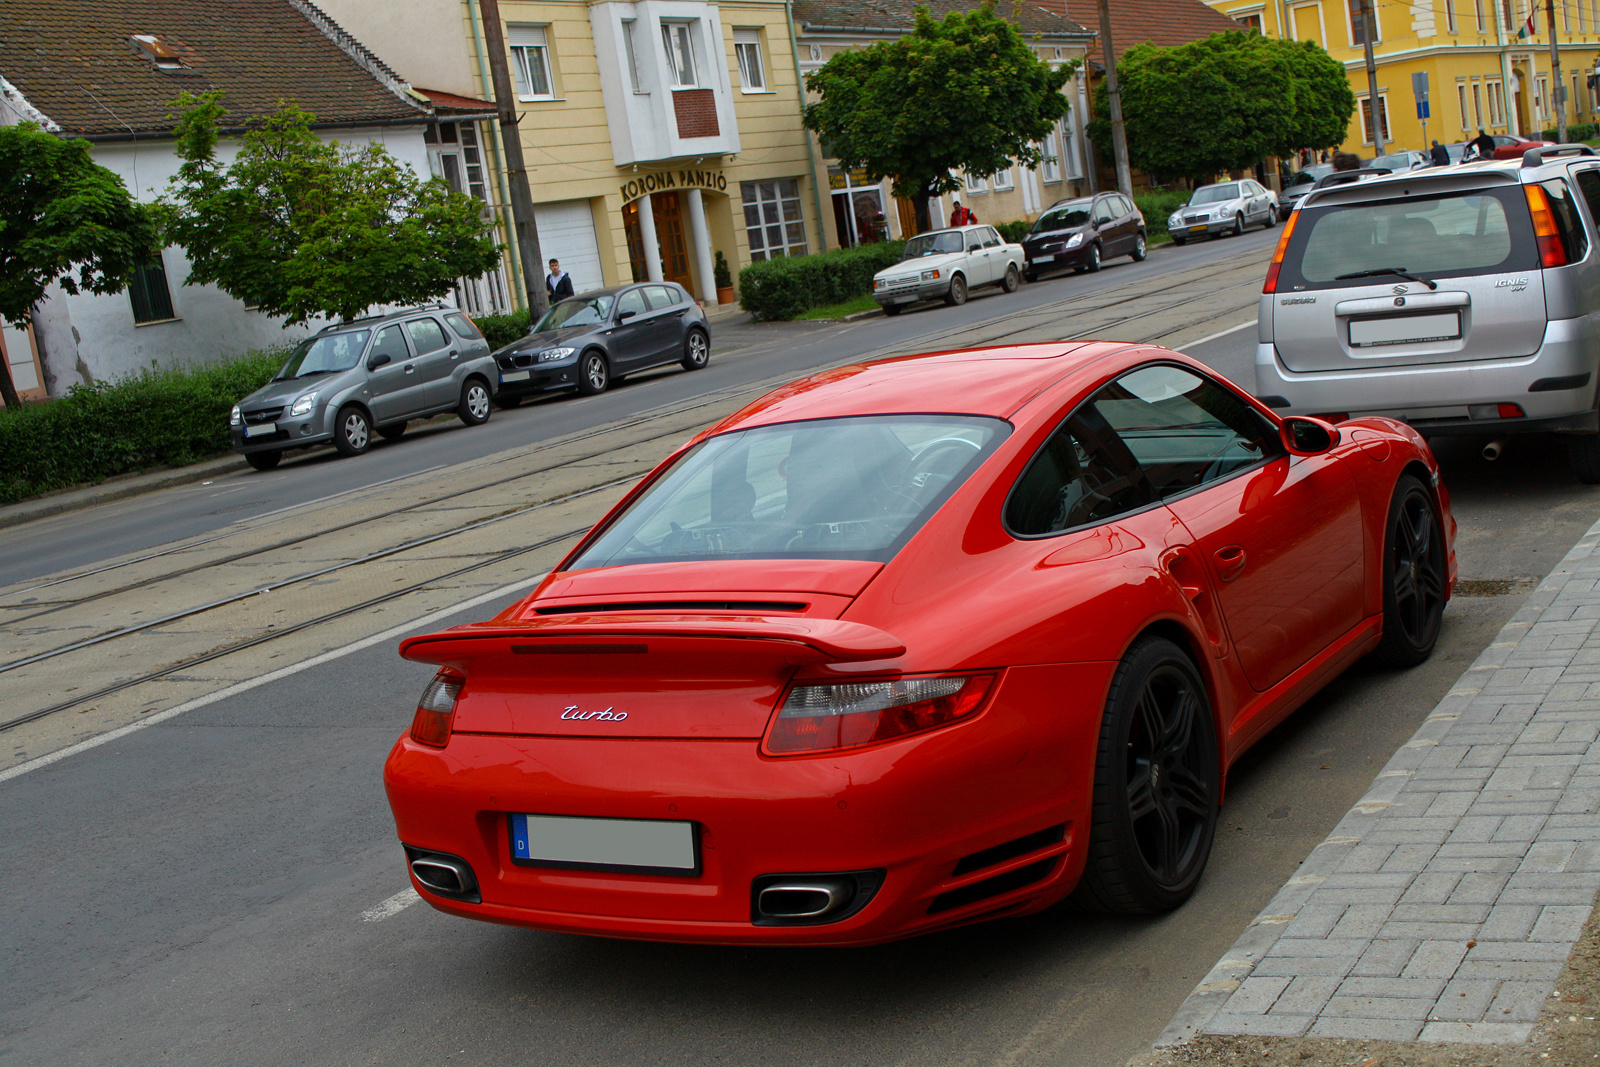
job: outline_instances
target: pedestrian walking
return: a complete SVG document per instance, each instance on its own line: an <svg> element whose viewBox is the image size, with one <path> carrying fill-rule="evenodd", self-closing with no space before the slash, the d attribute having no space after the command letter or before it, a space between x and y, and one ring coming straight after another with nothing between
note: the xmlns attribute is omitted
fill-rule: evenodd
<svg viewBox="0 0 1600 1067"><path fill-rule="evenodd" d="M974 212L964 206L959 200L955 199L950 223L951 227L975 224L978 220Z"/></svg>
<svg viewBox="0 0 1600 1067"><path fill-rule="evenodd" d="M553 258L549 260L550 272L545 279L548 297L552 303L574 296L574 288L570 275L561 269L557 259Z"/></svg>
<svg viewBox="0 0 1600 1067"><path fill-rule="evenodd" d="M1438 166L1448 165L1450 161L1448 150L1435 139L1430 150L1431 164Z"/></svg>
<svg viewBox="0 0 1600 1067"><path fill-rule="evenodd" d="M1478 136L1468 142L1468 150L1475 150L1475 159L1489 159L1493 158L1496 145L1493 138L1481 127Z"/></svg>

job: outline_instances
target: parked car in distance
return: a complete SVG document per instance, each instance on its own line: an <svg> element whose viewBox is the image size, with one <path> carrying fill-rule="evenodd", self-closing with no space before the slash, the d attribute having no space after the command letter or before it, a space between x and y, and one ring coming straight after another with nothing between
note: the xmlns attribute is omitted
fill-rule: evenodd
<svg viewBox="0 0 1600 1067"><path fill-rule="evenodd" d="M1492 442L1485 453L1492 459L1506 435L1543 431L1564 434L1573 471L1583 483L1600 483L1600 418L1595 401L1600 375L1600 291L1594 283L1600 251L1600 158L1584 145L1538 148L1536 161L1486 161L1463 167L1440 167L1317 189L1302 200L1269 266L1259 309L1260 337L1256 358L1256 396L1281 413L1320 415L1334 421L1377 414L1402 420L1428 435L1480 436Z"/></svg>
<svg viewBox="0 0 1600 1067"><path fill-rule="evenodd" d="M627 374L675 363L690 371L704 368L709 360L710 328L701 306L680 286L670 282L650 282L595 290L563 300L531 327L528 335L495 352L500 392L497 401L502 407L515 407L527 396L570 389L584 396L597 395Z"/></svg>
<svg viewBox="0 0 1600 1067"><path fill-rule="evenodd" d="M1059 201L1039 216L1022 242L1028 262L1023 274L1031 283L1044 271L1069 268L1079 271L1097 272L1104 260L1127 254L1137 263L1147 256L1147 235L1143 216L1131 200L1119 193L1110 192L1087 197Z"/></svg>
<svg viewBox="0 0 1600 1067"><path fill-rule="evenodd" d="M403 310L331 325L297 345L277 375L265 386L239 401L230 414L230 444L256 471L276 468L285 451L331 441L342 456L360 455L370 447L373 432L391 442L403 435L408 420L454 410L468 426L488 420L498 381L488 342L468 316L454 308L438 305Z"/></svg>
<svg viewBox="0 0 1600 1067"><path fill-rule="evenodd" d="M1068 341L916 355L832 369L776 390L685 442L623 498L523 600L490 619L404 640L402 657L437 667L384 765L384 785L413 887L432 908L469 919L585 935L712 944L860 946L1045 910L1073 893L1086 907L1127 916L1169 912L1192 895L1208 862L1230 769L1252 745L1364 655L1403 668L1430 657L1455 577L1454 522L1435 458L1415 430L1380 417L1345 425L1274 415L1197 360L1152 345Z"/></svg>
<svg viewBox="0 0 1600 1067"><path fill-rule="evenodd" d="M1375 157L1371 162L1363 164L1367 167L1385 169L1392 173L1398 173L1411 170L1421 169L1430 165L1430 157L1423 152L1412 150L1403 150Z"/></svg>
<svg viewBox="0 0 1600 1067"><path fill-rule="evenodd" d="M1278 197L1280 215L1286 217L1295 204L1308 192L1319 178L1333 172L1332 163L1319 163L1308 166L1293 174Z"/></svg>
<svg viewBox="0 0 1600 1067"><path fill-rule="evenodd" d="M1552 146L1556 142L1518 135L1498 134L1492 135L1496 146L1492 158L1520 160L1527 149L1538 147Z"/></svg>
<svg viewBox="0 0 1600 1067"><path fill-rule="evenodd" d="M1467 143L1463 141L1444 145L1448 156L1450 164L1458 164L1464 161L1464 158L1467 147Z"/></svg>
<svg viewBox="0 0 1600 1067"><path fill-rule="evenodd" d="M971 289L994 284L1009 293L1018 289L1025 260L1023 246L1006 243L992 226L979 224L933 231L907 239L900 262L874 274L873 297L889 316L897 315L908 305L927 300L942 299L951 306L964 304Z"/></svg>
<svg viewBox="0 0 1600 1067"><path fill-rule="evenodd" d="M1188 203L1170 216L1167 225L1174 244L1182 245L1191 237L1220 235L1224 233L1241 234L1248 225L1259 224L1268 229L1276 223L1278 215L1277 195L1253 180L1245 179L1198 187L1194 190Z"/></svg>

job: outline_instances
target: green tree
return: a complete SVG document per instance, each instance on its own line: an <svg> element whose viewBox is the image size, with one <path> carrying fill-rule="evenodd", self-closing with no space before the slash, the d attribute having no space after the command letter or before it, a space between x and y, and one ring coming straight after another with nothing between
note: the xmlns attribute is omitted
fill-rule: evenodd
<svg viewBox="0 0 1600 1067"><path fill-rule="evenodd" d="M994 0L972 11L950 13L937 23L925 7L917 7L915 30L901 38L835 54L825 66L806 76L806 87L819 97L804 109L804 126L818 134L827 152L847 170L865 169L869 181L893 180L893 195L914 200L919 231L929 229L927 199L961 187L955 170L985 177L1015 163L1036 167L1045 156L1038 146L1069 109L1061 90L1076 69L1071 64L1054 69L1035 55L1015 26L995 14Z"/></svg>
<svg viewBox="0 0 1600 1067"><path fill-rule="evenodd" d="M30 323L34 309L51 283L58 282L68 292L116 293L126 287L139 263L156 248L156 232L147 210L133 200L119 176L92 161L88 141L61 139L28 122L0 128L0 317L18 326ZM6 360L0 358L0 394L9 408L20 404Z"/></svg>
<svg viewBox="0 0 1600 1067"><path fill-rule="evenodd" d="M1227 31L1187 44L1163 47L1146 44L1130 47L1117 63L1130 165L1156 175L1203 178L1222 171L1249 168L1269 155L1286 156L1303 147L1324 147L1342 140L1355 103L1342 66L1314 43L1278 40L1240 31ZM1109 105L1103 84L1097 92L1089 135L1103 154L1110 151Z"/></svg>
<svg viewBox="0 0 1600 1067"><path fill-rule="evenodd" d="M409 166L393 158L380 144L355 147L325 142L311 130L316 116L289 103L243 135L239 156L226 168L217 159L218 125L225 112L218 93L180 97L176 152L184 161L159 206L166 239L185 248L192 265L185 284L212 284L294 324L318 315L356 318L373 305L418 303L445 294L457 277L478 277L497 266L499 249L482 218L482 203L436 179L419 181Z"/></svg>

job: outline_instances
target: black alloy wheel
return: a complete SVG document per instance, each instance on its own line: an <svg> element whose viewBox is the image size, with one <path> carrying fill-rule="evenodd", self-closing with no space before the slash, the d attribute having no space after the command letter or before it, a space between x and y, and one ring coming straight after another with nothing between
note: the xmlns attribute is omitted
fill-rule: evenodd
<svg viewBox="0 0 1600 1067"><path fill-rule="evenodd" d="M1215 834L1220 791L1220 767L1213 720L1204 684L1188 654L1165 638L1145 636L1131 647L1116 671L1109 691L1099 740L1087 866L1074 899L1095 909L1130 915L1159 913L1177 907L1192 894L1208 859Z"/></svg>
<svg viewBox="0 0 1600 1067"><path fill-rule="evenodd" d="M1390 506L1386 531L1383 564L1384 607L1382 640L1374 655L1380 662L1397 667L1417 666L1428 658L1438 638L1446 598L1447 572L1443 534L1431 493L1414 475L1400 477Z"/></svg>
<svg viewBox="0 0 1600 1067"><path fill-rule="evenodd" d="M491 400L487 384L479 377L471 377L464 383L457 409L458 418L466 425L473 426L487 422L492 411Z"/></svg>
<svg viewBox="0 0 1600 1067"><path fill-rule="evenodd" d="M681 364L685 370L694 371L705 367L709 360L709 341L707 335L699 328L691 328L686 339Z"/></svg>
<svg viewBox="0 0 1600 1067"><path fill-rule="evenodd" d="M249 453L245 454L246 461L251 468L258 471L268 471L277 467L282 457L282 450L268 450Z"/></svg>
<svg viewBox="0 0 1600 1067"><path fill-rule="evenodd" d="M1142 232L1137 235L1133 251L1129 254L1134 262L1142 262L1147 258L1148 250L1146 235Z"/></svg>
<svg viewBox="0 0 1600 1067"><path fill-rule="evenodd" d="M387 441L397 441L404 435L407 426L406 422L401 422L377 427L376 431L378 435Z"/></svg>
<svg viewBox="0 0 1600 1067"><path fill-rule="evenodd" d="M949 306L959 306L966 302L968 295L967 283L961 274L957 274L952 277L949 289L944 299Z"/></svg>
<svg viewBox="0 0 1600 1067"><path fill-rule="evenodd" d="M577 387L578 393L583 396L598 395L607 389L610 383L610 372L609 365L604 354L597 350L590 350L584 354L580 360Z"/></svg>
<svg viewBox="0 0 1600 1067"><path fill-rule="evenodd" d="M345 456L354 456L362 454L370 448L372 435L370 419L362 409L353 405L349 405L340 410L337 416L334 437L334 444L338 452Z"/></svg>
<svg viewBox="0 0 1600 1067"><path fill-rule="evenodd" d="M1088 257L1085 263L1085 271L1092 273L1097 272L1101 269L1102 261L1100 244L1096 242L1091 244Z"/></svg>
<svg viewBox="0 0 1600 1067"><path fill-rule="evenodd" d="M1004 277L1001 284L1004 291L1008 293L1016 292L1020 285L1020 280L1018 270L1014 264L1008 264Z"/></svg>

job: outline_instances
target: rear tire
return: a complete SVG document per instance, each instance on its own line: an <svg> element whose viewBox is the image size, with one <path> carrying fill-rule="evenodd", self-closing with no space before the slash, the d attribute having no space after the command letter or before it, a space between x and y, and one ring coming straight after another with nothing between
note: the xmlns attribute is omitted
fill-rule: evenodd
<svg viewBox="0 0 1600 1067"><path fill-rule="evenodd" d="M1600 435L1589 434L1569 437L1567 442L1569 465L1576 478L1584 484L1600 484Z"/></svg>
<svg viewBox="0 0 1600 1067"><path fill-rule="evenodd" d="M610 384L610 376L609 365L604 354L596 350L591 350L583 355L580 361L577 391L581 396L593 396L604 392Z"/></svg>
<svg viewBox="0 0 1600 1067"><path fill-rule="evenodd" d="M268 471L277 467L282 457L282 450L269 450L257 452L247 453L244 457L251 468L258 471Z"/></svg>
<svg viewBox="0 0 1600 1067"><path fill-rule="evenodd" d="M1133 262L1143 262L1148 256L1146 235L1142 232L1137 235L1135 245L1133 250L1130 254Z"/></svg>
<svg viewBox="0 0 1600 1067"><path fill-rule="evenodd" d="M709 341L707 335L702 331L696 328L690 330L685 341L685 349L681 364L685 370L692 371L704 368L709 360Z"/></svg>
<svg viewBox="0 0 1600 1067"><path fill-rule="evenodd" d="M1014 264L1008 264L1006 272L1001 284L1004 291L1008 293L1013 293L1019 288L1020 284L1019 272Z"/></svg>
<svg viewBox="0 0 1600 1067"><path fill-rule="evenodd" d="M334 443L336 450L344 456L355 456L364 453L370 446L372 436L370 418L363 410L353 405L349 405L339 411L336 421Z"/></svg>
<svg viewBox="0 0 1600 1067"><path fill-rule="evenodd" d="M1129 915L1153 914L1176 908L1192 894L1207 861L1215 834L1220 791L1220 767L1212 717L1204 684L1188 654L1165 638L1146 636L1131 646L1115 673L1107 697L1098 746L1087 864L1074 899L1094 909Z"/></svg>
<svg viewBox="0 0 1600 1067"><path fill-rule="evenodd" d="M968 292L966 281L962 275L956 274L951 280L949 289L944 299L948 306L959 306L967 302Z"/></svg>
<svg viewBox="0 0 1600 1067"><path fill-rule="evenodd" d="M406 423L403 422L384 426L377 427L376 431L378 435L387 441L395 441L400 439L404 434L406 430Z"/></svg>
<svg viewBox="0 0 1600 1067"><path fill-rule="evenodd" d="M1448 577L1442 529L1431 493L1414 475L1403 475L1397 483L1386 520L1382 577L1384 602L1382 639L1373 656L1380 662L1395 667L1413 667L1428 659L1439 635Z"/></svg>
<svg viewBox="0 0 1600 1067"><path fill-rule="evenodd" d="M488 421L493 410L487 384L481 378L471 377L464 383L457 409L458 416L465 425L472 426L480 425Z"/></svg>

